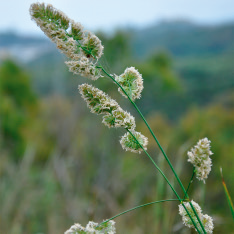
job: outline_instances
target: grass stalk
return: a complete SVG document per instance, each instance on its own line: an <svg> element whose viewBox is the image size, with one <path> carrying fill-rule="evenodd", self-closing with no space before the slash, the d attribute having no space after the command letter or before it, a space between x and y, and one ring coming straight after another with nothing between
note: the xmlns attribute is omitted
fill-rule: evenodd
<svg viewBox="0 0 234 234"><path fill-rule="evenodd" d="M158 146L171 169L184 193L184 194L188 200L189 198L189 197L183 185L169 159L162 147L157 138L150 127L148 123L136 104L132 101L131 97L129 96L125 90L114 78L114 77L109 74L103 67L100 63L101 62L98 62L99 66L96 66L96 68L101 69L102 72L107 76L112 79L112 80L117 86L121 88L121 89L128 98L131 103L140 115L150 132ZM167 178L164 174L156 164L149 154L145 151L145 149L141 146L144 151L150 159L155 166L163 176L173 191L181 202L183 206L188 214L191 220L199 233L201 233L200 232L191 216L184 205L181 199L170 183ZM204 233L206 234L206 232L202 223L198 215L191 202L189 202L192 209L196 217L199 222ZM84 48L82 46L78 40L79 47L90 54L96 59L96 57L92 55L92 53Z"/></svg>
<svg viewBox="0 0 234 234"><path fill-rule="evenodd" d="M189 198L189 197L180 179L174 169L168 157L162 147L155 135L150 127L148 123L141 112L137 106L132 100L121 85L108 73L106 71L102 66L97 66L97 68L99 68L110 78L117 84L128 98L131 103L135 108L140 115L150 132L157 144L163 155L170 167L177 180L185 195L188 200ZM202 223L198 215L191 202L189 202L192 209L203 231L206 234L206 232ZM187 210L185 206L183 205L186 210ZM198 227L197 230L198 232ZM192 221L192 218L191 219Z"/></svg>
<svg viewBox="0 0 234 234"><path fill-rule="evenodd" d="M234 208L232 200L226 185L225 181L223 177L222 170L222 168L220 168L221 178L222 178L222 182L224 189L225 193L228 203L229 206L232 214L233 220L234 218Z"/></svg>
<svg viewBox="0 0 234 234"><path fill-rule="evenodd" d="M140 143L132 133L131 131L127 129L127 130L138 144L139 144L142 149L149 158L156 168L160 173L166 181L176 196L183 206L192 222L194 226L197 230L199 234L201 233L193 219L188 211L186 207L183 203L184 198L183 200L182 200L169 181L166 176L157 165L149 154ZM196 212L195 210L194 214ZM205 231L204 233L206 233Z"/></svg>
<svg viewBox="0 0 234 234"><path fill-rule="evenodd" d="M118 214L107 220L99 224L97 227L100 226L105 223L109 222L109 221L114 219L124 214L137 209L140 208L150 205L160 203L171 201L180 201L177 199L168 199L166 200L161 200L152 202L137 206L133 208L127 210Z"/></svg>

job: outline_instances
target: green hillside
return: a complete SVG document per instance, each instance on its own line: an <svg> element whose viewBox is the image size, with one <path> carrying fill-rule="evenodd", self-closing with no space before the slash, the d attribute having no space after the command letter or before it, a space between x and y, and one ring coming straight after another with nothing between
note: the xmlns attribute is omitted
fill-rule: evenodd
<svg viewBox="0 0 234 234"><path fill-rule="evenodd" d="M195 56L216 55L225 53L229 54L234 52L234 22L227 24L223 25L209 26L202 26L187 22L165 22L163 23L139 30L135 30L133 34L132 41L134 50L136 55L141 58L150 54L152 51L157 50L165 49L174 56L179 57Z"/></svg>
<svg viewBox="0 0 234 234"><path fill-rule="evenodd" d="M185 111L189 105L206 105L215 101L222 102L223 104L230 105L230 98L234 83L234 71L233 67L234 55L234 23L212 26L204 26L198 25L184 21L165 22L141 29L136 29L117 31L114 35L109 35L102 33L98 33L105 46L105 66L113 68L110 72L118 74L122 72L125 67L134 64L142 72L145 82L145 86L149 90L150 96L146 93L147 101L150 103L158 102L158 110L169 115L170 118L175 118ZM75 93L73 89L74 79L70 79L71 75L63 62L67 59L58 52L53 44L47 40L40 38L19 36L5 33L0 36L0 48L15 48L16 44L22 51L23 60L25 58L24 53L29 46L29 52L34 48L36 52L32 52L36 57L26 62L25 66L33 75L33 84L38 94L47 95L51 93L58 93L69 96ZM181 86L180 91L173 91L167 94L160 92L161 86L173 85L173 76L176 76ZM157 70L158 64L164 61L163 56L161 61L160 54L165 54L168 68L172 70L174 74L160 75ZM150 112L151 105L143 105L145 113ZM159 89L152 88L152 79ZM15 53L20 56L21 54L19 48ZM155 62L152 60L159 55Z"/></svg>
<svg viewBox="0 0 234 234"><path fill-rule="evenodd" d="M222 102L223 105L230 105L232 98L231 94L233 90L234 86L234 23L230 23L225 25L211 26L201 26L186 22L166 22L143 29L134 31L132 35L132 46L135 56L141 61L162 51L168 54L172 60L172 65L175 71L180 78L185 91L186 98L182 100L178 97L171 98L167 102L172 105L169 109L174 107L176 103L180 102L185 110L187 105L206 105L215 102Z"/></svg>

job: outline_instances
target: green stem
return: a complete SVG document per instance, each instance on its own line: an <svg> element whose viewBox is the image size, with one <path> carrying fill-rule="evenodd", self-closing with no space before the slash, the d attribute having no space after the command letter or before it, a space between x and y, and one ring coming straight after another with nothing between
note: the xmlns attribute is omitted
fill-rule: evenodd
<svg viewBox="0 0 234 234"><path fill-rule="evenodd" d="M204 230L203 224L202 224L200 219L198 215L197 214L196 210L195 210L193 205L192 204L190 200L189 202L191 207L194 213L195 214L198 221L204 233L206 233L205 228ZM186 191L186 192L183 199L185 199L186 193L188 198L188 191L192 182L193 182L193 178L195 174L195 168L193 168L193 173L187 188Z"/></svg>
<svg viewBox="0 0 234 234"><path fill-rule="evenodd" d="M228 203L229 207L230 207L233 219L234 219L234 208L232 200L228 190L223 176L222 169L223 168L220 168L221 178L222 178L222 182L224 189L225 193Z"/></svg>
<svg viewBox="0 0 234 234"><path fill-rule="evenodd" d="M192 182L193 182L193 178L195 174L195 168L193 168L193 173L188 185L187 189L186 190L187 195L188 193L188 191ZM184 197L183 199L185 199L185 194Z"/></svg>
<svg viewBox="0 0 234 234"><path fill-rule="evenodd" d="M107 220L101 223L96 227L98 227L105 223L109 222L109 221L114 219L124 214L139 208L150 205L154 204L159 203L170 201L180 201L177 199L166 199L168 200L164 200L156 201L152 202L137 206L133 208L127 210L118 214Z"/></svg>
<svg viewBox="0 0 234 234"><path fill-rule="evenodd" d="M174 169L169 159L163 149L155 135L149 125L141 112L137 106L132 100L121 85L108 73L105 70L101 65L99 61L99 65L101 66L95 66L100 69L117 84L125 94L128 98L137 111L138 112L145 123L151 134L155 140L157 144L165 158L174 174L182 189L188 200L189 198L189 196L188 196L184 187L182 183ZM190 204L201 226L205 234L206 234L206 232L191 202L190 203ZM81 46L80 42L78 41L77 41L80 47L87 52L87 50ZM156 165L153 160L151 161ZM94 55L93 57L96 59L96 58ZM187 208L183 205L185 209ZM88 51L90 54L92 53ZM191 220L193 221L192 218Z"/></svg>
<svg viewBox="0 0 234 234"><path fill-rule="evenodd" d="M150 132L157 144L163 155L170 167L175 176L183 191L187 199L189 199L189 197L182 183L174 169L169 159L163 149L155 135L150 127L148 123L141 112L137 106L132 100L124 89L110 74L106 72L104 68L101 65L96 67L99 68L110 78L117 84L128 98L129 100L135 108L140 115L143 120L145 123ZM206 232L202 223L198 215L191 202L190 201L190 205L198 220L204 233L206 234Z"/></svg>
<svg viewBox="0 0 234 234"><path fill-rule="evenodd" d="M194 207L191 202L190 200L189 203L198 221L201 227L203 232L205 233L203 234L206 234L206 231L197 213Z"/></svg>
<svg viewBox="0 0 234 234"><path fill-rule="evenodd" d="M172 190L180 201L181 201L180 197L179 196L169 181L166 176L162 171L157 165L150 155L149 154L139 142L133 134L129 129L126 129L131 135L133 137L137 144L139 144L142 149L146 154L149 158L156 168L164 178L168 184L171 188Z"/></svg>
<svg viewBox="0 0 234 234"><path fill-rule="evenodd" d="M165 175L157 165L152 158L140 143L132 133L129 129L126 129L131 135L138 144L139 144L142 149L152 162L156 168L164 178L172 190L183 206L192 222L195 228L197 229L198 233L200 233L200 231L197 227L197 226L187 209L183 202L184 198L183 201L179 196L178 194L173 187ZM191 202L190 203L192 206ZM196 212L195 210L194 213ZM206 233L205 231L204 233Z"/></svg>
<svg viewBox="0 0 234 234"><path fill-rule="evenodd" d="M182 183L179 178L172 165L169 159L163 149L155 135L150 127L148 123L141 112L137 106L132 100L124 89L112 76L107 73L103 67L100 67L104 73L114 81L121 89L128 98L129 100L135 108L140 115L143 120L145 123L151 134L156 142L162 153L169 165L175 176L181 187L184 191L185 195L186 193L186 192L182 184Z"/></svg>

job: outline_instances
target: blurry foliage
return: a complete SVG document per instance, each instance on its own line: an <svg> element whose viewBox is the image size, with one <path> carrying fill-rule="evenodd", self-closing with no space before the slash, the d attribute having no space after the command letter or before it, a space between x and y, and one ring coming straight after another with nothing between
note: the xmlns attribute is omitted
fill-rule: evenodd
<svg viewBox="0 0 234 234"><path fill-rule="evenodd" d="M183 81L173 69L173 62L170 56L164 52L155 52L150 55L146 61L142 62L135 62L134 66L138 68L139 72L143 74L142 75L144 80L144 88L142 94L143 98L138 101L144 114L149 114L155 111L160 112L164 115L166 115L169 119L173 121L177 120L180 115L186 110L187 106L182 103L186 102L185 93L185 89Z"/></svg>
<svg viewBox="0 0 234 234"><path fill-rule="evenodd" d="M149 59L143 64L139 65L142 71L150 85L148 85L152 87L152 83L154 83L155 84L154 89L154 93L158 95L158 96L167 95L168 93L177 91L181 90L181 82L172 69L172 61L170 57L165 53L161 52L157 52L153 54L149 57ZM150 88L150 87L146 87L146 88Z"/></svg>
<svg viewBox="0 0 234 234"><path fill-rule="evenodd" d="M131 58L132 54L131 48L130 45L129 46L131 35L123 31L119 30L120 31L116 31L113 35L109 35L109 36L106 34L101 32L97 33L97 36L101 39L102 43L104 46L104 57L105 59L108 63L112 70L113 66L123 68L123 64Z"/></svg>
<svg viewBox="0 0 234 234"><path fill-rule="evenodd" d="M30 85L30 81L29 77L20 67L10 60L6 60L1 64L0 71L0 133L2 136L3 142L3 146L5 150L10 151L10 155L15 158L19 158L23 153L25 149L27 134L28 136L28 130L30 127L30 122L36 110L36 97Z"/></svg>
<svg viewBox="0 0 234 234"><path fill-rule="evenodd" d="M152 50L152 48L167 48L171 53L177 57L196 57L198 56L203 57L207 55L222 55L226 53L231 53L234 49L234 43L233 39L234 35L234 21L225 24L221 24L213 26L207 25L203 25L195 24L191 22L182 20L177 21L167 21L156 24L137 30L133 32L132 42L133 46L139 48L138 50L134 51L134 55L140 58L145 58Z"/></svg>
<svg viewBox="0 0 234 234"><path fill-rule="evenodd" d="M29 65L37 72L33 78L38 77L34 85L40 95L38 101L30 86L29 78L24 70L11 61L6 61L0 65L0 174L1 178L0 189L0 233L22 234L27 233L46 233L55 234L62 233L75 222L86 224L90 219L99 222L129 208L145 203L166 198L172 198L173 194L144 154L138 155L124 152L119 144L119 140L124 131L120 129L107 129L101 122L101 117L90 114L77 90L77 83L90 82L80 77L74 77L54 62L50 63L51 58L44 57L37 63ZM234 178L232 173L234 148L233 117L233 96L229 94L232 88L228 86L231 77L230 68L226 63L215 70L227 75L227 84L223 85L216 73L201 63L195 64L188 60L173 61L173 56L163 52L152 51L143 63L134 57L129 41L130 37L129 33L119 31L112 35L99 34L105 46L103 63L111 73L121 74L127 66L134 66L143 74L144 86L142 97L137 103L146 115L148 121L186 186L190 178L192 167L187 161L186 153L201 137L207 137L212 140L213 167L205 188L202 183L194 180L190 192L195 201L203 202L204 212L214 217L215 228L214 233L231 233L231 219L219 175L219 167L222 166L230 195L234 195L232 185ZM191 232L184 228L178 215L178 203L165 203L142 208L117 219L117 233L177 233L184 234ZM144 125L141 121L137 121L137 130L149 137L149 152L173 182L173 177L166 163ZM105 90L127 109L126 99L120 97L114 85L107 78L99 79L94 85ZM16 162L11 157L21 159ZM130 109L131 113L135 115L134 110ZM174 67L179 68L175 72Z"/></svg>

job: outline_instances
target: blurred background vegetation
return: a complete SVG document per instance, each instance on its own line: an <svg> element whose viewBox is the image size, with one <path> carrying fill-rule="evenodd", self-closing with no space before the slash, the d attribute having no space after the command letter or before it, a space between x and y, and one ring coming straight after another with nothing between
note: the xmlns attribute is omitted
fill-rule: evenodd
<svg viewBox="0 0 234 234"><path fill-rule="evenodd" d="M124 152L119 143L120 136L124 135L124 129L107 129L101 122L100 117L90 113L77 90L77 85L85 82L92 83L87 79L72 75L64 64L66 58L58 52L53 44L45 39L8 33L0 33L0 208L0 234L48 233L53 234L64 233L75 221L85 225L90 220L99 222L125 210L144 203L174 197L169 188L144 154L139 155ZM144 88L141 99L137 102L186 186L192 174L192 167L187 161L186 153L200 138L207 137L212 141L213 167L206 184L194 180L190 192L192 198L201 205L205 213L213 216L215 226L214 233L233 233L233 222L222 186L219 170L222 166L227 186L232 197L234 197L234 143L234 97L233 92L234 78L234 23L212 26L203 26L184 21L171 21L140 29L117 30L111 34L97 32L105 47L102 64L112 74L121 74L127 66L135 66L144 77ZM178 203L163 203L139 209L116 219L117 233L131 234L154 233L193 233L184 227L178 214ZM92 84L102 89L116 99L124 109L128 110L136 117L138 130L150 138L149 151L158 164L162 168L181 194L181 191L152 138L134 109L118 94L116 86L106 78L101 78Z"/></svg>

